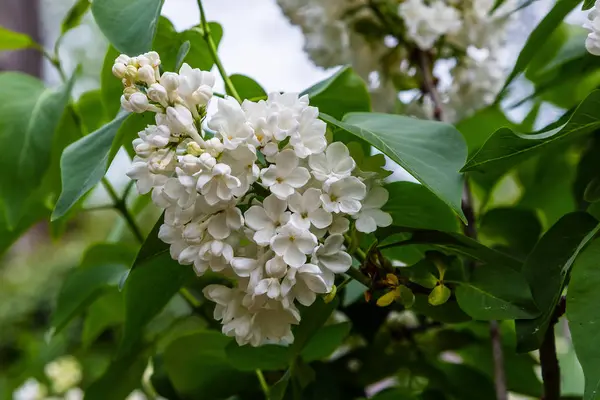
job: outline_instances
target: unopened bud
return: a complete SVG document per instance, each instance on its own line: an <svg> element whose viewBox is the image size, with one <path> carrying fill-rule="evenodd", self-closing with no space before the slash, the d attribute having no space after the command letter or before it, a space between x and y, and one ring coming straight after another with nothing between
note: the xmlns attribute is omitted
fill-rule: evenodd
<svg viewBox="0 0 600 400"><path fill-rule="evenodd" d="M130 103L126 97L125 95L122 95L120 99L121 105L121 106L124 110L129 112L133 112L133 109Z"/></svg>
<svg viewBox="0 0 600 400"><path fill-rule="evenodd" d="M129 99L131 95L139 92L139 90L134 86L128 86L124 88L123 93L126 99L129 100Z"/></svg>
<svg viewBox="0 0 600 400"><path fill-rule="evenodd" d="M127 68L125 64L119 63L115 63L112 68L112 72L114 76L120 79L122 79L124 76L126 72Z"/></svg>
<svg viewBox="0 0 600 400"><path fill-rule="evenodd" d="M160 82L165 88L168 92L174 91L178 89L179 83L179 77L176 73L168 72L164 72L160 79Z"/></svg>
<svg viewBox="0 0 600 400"><path fill-rule="evenodd" d="M336 285L333 285L332 288L331 292L325 295L323 299L325 303L329 303L334 300L337 293L337 289Z"/></svg>
<svg viewBox="0 0 600 400"><path fill-rule="evenodd" d="M124 74L124 78L131 82L135 82L137 79L138 70L137 67L130 65L128 65Z"/></svg>
<svg viewBox="0 0 600 400"><path fill-rule="evenodd" d="M144 55L139 55L141 56L137 56L137 60L138 64L140 67L147 66L151 66L150 60Z"/></svg>
<svg viewBox="0 0 600 400"><path fill-rule="evenodd" d="M158 53L154 51L150 51L150 52L144 54L144 55L149 61L151 66L156 68L157 67L161 64L161 61Z"/></svg>
<svg viewBox="0 0 600 400"><path fill-rule="evenodd" d="M137 71L138 75L138 80L142 81L148 85L152 85L155 81L155 75L153 67L149 65L144 65L146 66L143 66Z"/></svg>
<svg viewBox="0 0 600 400"><path fill-rule="evenodd" d="M145 94L141 93L142 92L138 92L133 94L129 97L129 102L131 105L132 111L136 113L140 113L144 112L148 110L149 103L148 99Z"/></svg>
<svg viewBox="0 0 600 400"><path fill-rule="evenodd" d="M174 107L168 107L166 110L167 119L168 119L170 127L177 133L188 132L195 129L193 125L194 121L191 112L185 107L181 105L177 105Z"/></svg>
<svg viewBox="0 0 600 400"><path fill-rule="evenodd" d="M143 157L147 157L151 154L153 149L150 145L139 138L135 138L132 143L134 150L138 156Z"/></svg>
<svg viewBox="0 0 600 400"><path fill-rule="evenodd" d="M153 101L160 104L164 107L168 107L168 95L166 89L160 83L154 83L150 85L147 91L147 96Z"/></svg>
<svg viewBox="0 0 600 400"><path fill-rule="evenodd" d="M115 60L115 63L125 64L125 65L129 63L131 59L130 57L124 54L120 54Z"/></svg>
<svg viewBox="0 0 600 400"><path fill-rule="evenodd" d="M198 143L192 141L187 144L187 149L186 147L187 153L192 155L197 156L201 155L204 151L203 150Z"/></svg>
<svg viewBox="0 0 600 400"><path fill-rule="evenodd" d="M196 104L201 106L205 106L212 97L213 93L213 91L211 87L206 85L201 85L197 90L193 92L192 96L193 100Z"/></svg>

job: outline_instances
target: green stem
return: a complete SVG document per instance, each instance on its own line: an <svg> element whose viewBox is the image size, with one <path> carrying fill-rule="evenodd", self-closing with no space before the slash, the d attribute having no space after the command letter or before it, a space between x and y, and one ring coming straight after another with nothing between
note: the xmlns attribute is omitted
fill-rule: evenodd
<svg viewBox="0 0 600 400"><path fill-rule="evenodd" d="M256 368L255 372L259 381L262 390L264 394L266 399L270 398L269 397L269 387L263 374L261 370Z"/></svg>
<svg viewBox="0 0 600 400"><path fill-rule="evenodd" d="M202 34L204 38L207 43L213 59L215 64L217 67L221 76L225 83L227 90L233 98L234 97L239 103L243 102L231 80L227 74L217 53L217 47L212 36L210 31L210 27L207 21L202 2L202 0L197 1L200 12L202 30Z"/></svg>
<svg viewBox="0 0 600 400"><path fill-rule="evenodd" d="M140 243L144 243L144 237L135 220L133 216L129 212L126 206L124 199L120 198L117 193L115 189L105 176L103 177L101 182L107 191L113 202L113 207L120 213L127 223L130 229L136 238Z"/></svg>
<svg viewBox="0 0 600 400"><path fill-rule="evenodd" d="M363 284L364 285L369 288L371 287L371 282L369 278L358 270L358 269L351 267L346 271L347 275Z"/></svg>
<svg viewBox="0 0 600 400"><path fill-rule="evenodd" d="M186 288L180 288L179 292L189 305L194 309L195 309L201 306L201 304L191 292Z"/></svg>

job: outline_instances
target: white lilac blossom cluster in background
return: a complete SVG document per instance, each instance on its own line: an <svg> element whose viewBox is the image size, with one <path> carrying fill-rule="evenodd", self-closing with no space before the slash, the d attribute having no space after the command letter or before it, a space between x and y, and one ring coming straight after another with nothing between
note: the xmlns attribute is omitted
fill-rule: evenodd
<svg viewBox="0 0 600 400"><path fill-rule="evenodd" d="M315 64L326 68L350 63L364 79L369 81L375 108L381 111L392 112L399 93L393 82L402 80L401 76L414 76L415 67L412 63L406 43L432 55L434 60L443 62L433 70L452 77L441 81L438 88L442 97L446 119L451 122L455 122L492 102L502 86L512 60L506 48L510 22L514 20L516 1L509 0L493 11L494 0L475 0L471 1L451 0L405 0L398 3L394 18L380 15L395 10L383 7L384 2L370 2L366 0L342 0L320 1L278 0L281 9L292 23L301 27L305 38L304 49ZM419 98L419 105L431 117L431 105L428 98ZM382 6L379 15L372 8ZM387 35L381 34L387 30Z"/></svg>
<svg viewBox="0 0 600 400"><path fill-rule="evenodd" d="M29 378L19 387L12 393L12 400L83 400L84 396L84 391L77 386L82 380L82 367L74 356L65 355L45 365L44 370L45 375L50 384L49 388L34 378ZM139 390L135 390L124 400L147 400L146 395ZM157 397L156 400L166 400L161 397Z"/></svg>
<svg viewBox="0 0 600 400"><path fill-rule="evenodd" d="M159 238L170 245L171 256L181 264L191 265L199 276L209 270L231 278L234 286L208 285L203 292L206 298L216 303L214 317L223 323L222 333L236 338L239 344L289 343L293 342L292 325L301 322L297 303L307 306L314 302L317 295L332 292L335 274L345 273L351 265L353 259L344 249L344 235L353 223L358 232L371 232L392 222L390 215L380 210L388 198L388 193L381 185L376 173L360 171L344 143L326 141L326 124L318 118L318 109L310 106L307 95L271 93L266 100L237 102L233 97L217 98L217 113L207 118L205 109L212 96L213 74L183 64L178 73L166 72L159 74L159 55L152 52L136 57L119 56L114 64L113 73L122 80L125 88L120 102L126 110L138 113L148 111L155 113L156 125L149 125L132 144L136 153L128 176L136 182L139 193L150 193L154 203L165 210Z"/></svg>
<svg viewBox="0 0 600 400"><path fill-rule="evenodd" d="M584 25L590 32L587 37L585 42L586 50L593 55L599 56L600 54L600 0L597 0L588 15L588 20Z"/></svg>

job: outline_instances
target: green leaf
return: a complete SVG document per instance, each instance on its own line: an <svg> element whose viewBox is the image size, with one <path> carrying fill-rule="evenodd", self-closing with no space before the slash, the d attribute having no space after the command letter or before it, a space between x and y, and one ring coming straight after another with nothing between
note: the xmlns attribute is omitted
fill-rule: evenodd
<svg viewBox="0 0 600 400"><path fill-rule="evenodd" d="M567 123L553 129L533 134L524 134L515 132L508 128L502 128L496 131L484 144L467 162L462 170L469 171L493 172L500 169L508 169L526 158L545 150L551 146L564 146L565 142L587 133L594 131L600 127L600 118L596 117L595 111L598 107L600 102L600 90L595 90L577 108ZM560 0L559 3L568 1L570 0Z"/></svg>
<svg viewBox="0 0 600 400"><path fill-rule="evenodd" d="M524 318L536 318L540 314L535 304L527 281L521 273L505 266L487 264L480 266L476 266L466 282L456 282L460 284L456 289L456 296L458 304L468 315L477 320L498 320Z"/></svg>
<svg viewBox="0 0 600 400"><path fill-rule="evenodd" d="M134 354L112 360L100 378L93 382L90 386L86 388L84 400L124 399L135 389L139 387L148 362L148 355L143 352L138 352Z"/></svg>
<svg viewBox="0 0 600 400"><path fill-rule="evenodd" d="M95 19L100 29L109 41L117 50L130 56L136 56L151 50L153 41L156 31L159 16L164 0L139 0L127 2L120 0L94 0L91 8Z"/></svg>
<svg viewBox="0 0 600 400"><path fill-rule="evenodd" d="M506 254L489 248L476 241L458 233L434 231L435 230L406 230L411 233L411 238L395 243L384 244L381 248L392 248L395 246L403 246L417 244L427 244L438 249L460 255L466 256L484 263L505 266L516 271L521 270L521 262ZM398 229L391 228L397 233Z"/></svg>
<svg viewBox="0 0 600 400"><path fill-rule="evenodd" d="M0 51L24 49L34 47L40 46L29 36L20 32L16 32L0 26Z"/></svg>
<svg viewBox="0 0 600 400"><path fill-rule="evenodd" d="M300 323L294 332L294 342L291 346L291 351L294 356L298 355L325 323L333 311L336 309L340 299L336 297L333 301L326 303L320 297L309 307L305 308L301 314L302 318Z"/></svg>
<svg viewBox="0 0 600 400"><path fill-rule="evenodd" d="M194 270L188 266L183 266L171 258L169 251L169 245L159 240L155 226L142 246L125 282L124 288L125 308L125 320L123 336L120 346L119 353L124 354L132 350L137 343L142 339L145 327L165 306L184 284L195 278ZM160 221L156 226L160 226Z"/></svg>
<svg viewBox="0 0 600 400"><path fill-rule="evenodd" d="M428 297L429 304L433 306L438 306L446 303L451 295L451 291L446 285L441 284L436 286L435 286L431 292Z"/></svg>
<svg viewBox="0 0 600 400"><path fill-rule="evenodd" d="M478 111L471 116L460 121L456 127L463 135L468 146L469 154L473 154L473 152L480 148L494 131L502 127L507 127L514 128L516 127L497 106L492 105Z"/></svg>
<svg viewBox="0 0 600 400"><path fill-rule="evenodd" d="M84 15L89 9L91 4L90 0L78 0L71 8L68 12L62 23L61 28L61 35L72 29L80 24L81 20Z"/></svg>
<svg viewBox="0 0 600 400"><path fill-rule="evenodd" d="M535 212L531 210L512 208L497 208L489 210L480 218L479 225L478 234L480 242L486 245L520 258L526 257L534 247L542 231L542 227Z"/></svg>
<svg viewBox="0 0 600 400"><path fill-rule="evenodd" d="M55 132L70 98L70 94L74 81L74 76L62 87L57 91L44 88L42 82L35 78L19 73L8 72L0 74L0 90L9 101L4 101L0 106L0 146L5 154L0 159L0 168L13 173L3 175L0 184L7 220L10 227L16 226L23 214L26 202L40 186L45 173L50 165Z"/></svg>
<svg viewBox="0 0 600 400"><path fill-rule="evenodd" d="M345 130L365 140L396 162L443 201L466 223L466 219L461 209L462 187L462 176L459 171L467 156L467 149L463 137L453 126L438 122L421 120L414 118L396 115L375 113L350 113L345 116L343 122L321 113L321 120Z"/></svg>
<svg viewBox="0 0 600 400"><path fill-rule="evenodd" d="M132 113L126 118L118 129L111 146L108 156L108 164L109 166L121 147L123 145L132 159L136 155L133 148L132 141L138 137L138 133L143 130L149 125L153 125L155 122L154 114L150 113Z"/></svg>
<svg viewBox="0 0 600 400"><path fill-rule="evenodd" d="M584 199L588 202L593 203L599 201L600 201L600 177L596 177L590 181L584 192Z"/></svg>
<svg viewBox="0 0 600 400"><path fill-rule="evenodd" d="M407 389L402 389L397 388L393 389L385 389L380 392L378 392L375 396L370 399L374 400L418 400L419 398L414 395Z"/></svg>
<svg viewBox="0 0 600 400"><path fill-rule="evenodd" d="M594 6L595 2L595 0L584 0L583 7L582 5L582 10L585 10L583 11L590 9Z"/></svg>
<svg viewBox="0 0 600 400"><path fill-rule="evenodd" d="M258 347L253 347L249 345L240 346L233 341L227 345L225 350L229 362L237 369L241 371L255 371L256 369L267 370L281 370L287 368L292 358L290 348L284 346L269 344Z"/></svg>
<svg viewBox="0 0 600 400"><path fill-rule="evenodd" d="M115 60L120 54L113 46L108 46L107 52L104 59L100 77L101 79L101 88L102 102L104 110L104 115L108 118L114 118L120 109L120 98L123 93L123 85L120 79L114 76L112 72L112 68Z"/></svg>
<svg viewBox="0 0 600 400"><path fill-rule="evenodd" d="M405 181L400 182L395 182L385 186L389 193L389 201L383 206L383 211L390 213L393 219L393 225L415 228L432 229L443 231L450 231L454 232L458 230L459 226L458 220L450 208L430 191L421 184Z"/></svg>
<svg viewBox="0 0 600 400"><path fill-rule="evenodd" d="M54 313L52 317L52 327L55 333L59 332L68 322L84 309L105 290L110 287L116 287L121 279L126 270L125 266L118 264L109 264L107 265L99 265L87 268L79 268L75 270L68 276L63 285L58 296L57 305Z"/></svg>
<svg viewBox="0 0 600 400"><path fill-rule="evenodd" d="M104 112L102 96L102 91L99 89L83 93L79 98L76 107L79 115L87 133L92 132L101 127L104 123L108 122ZM116 102L118 105L118 98Z"/></svg>
<svg viewBox="0 0 600 400"><path fill-rule="evenodd" d="M323 359L331 355L343 342L348 335L351 327L350 321L336 324L325 326L316 333L303 349L301 353L302 359L306 362L310 362Z"/></svg>
<svg viewBox="0 0 600 400"><path fill-rule="evenodd" d="M190 42L191 46L185 60L190 66L204 70L209 71L212 67L214 63L210 50L203 37L200 28L196 27L180 32L176 31L172 23L167 18L160 16L158 24L158 28L156 36L154 40L153 47L161 56L161 64L165 71L177 71L178 57L179 50L186 41ZM209 25L212 37L216 45L218 46L222 37L223 31L221 25L211 21Z"/></svg>
<svg viewBox="0 0 600 400"><path fill-rule="evenodd" d="M164 363L167 373L177 392L185 398L196 399L213 399L224 398L236 394L240 395L243 390L257 381L254 375L236 370L227 358L226 347L232 342L232 338L227 337L216 331L204 331L179 338L172 342L164 352Z"/></svg>
<svg viewBox="0 0 600 400"><path fill-rule="evenodd" d="M230 76L230 79L236 89L236 90L242 99L249 99L255 101L259 99L266 99L267 94L263 88L256 81L249 77L244 75L238 74L234 74ZM226 86L227 94L231 95L231 94Z"/></svg>
<svg viewBox="0 0 600 400"><path fill-rule="evenodd" d="M184 62L186 57L188 54L190 50L191 45L189 40L185 40L187 41L183 42L178 51L174 70L178 71Z"/></svg>
<svg viewBox="0 0 600 400"><path fill-rule="evenodd" d="M83 326L81 341L82 347L87 348L108 328L114 326L122 324L124 320L123 301L122 295L115 286L105 294L92 303L89 307L87 311Z"/></svg>
<svg viewBox="0 0 600 400"><path fill-rule="evenodd" d="M80 268L86 268L104 264L121 264L127 267L134 261L137 253L137 246L118 243L99 243L87 248L80 264Z"/></svg>
<svg viewBox="0 0 600 400"><path fill-rule="evenodd" d="M67 212L76 202L99 182L105 174L109 164L109 153L114 139L124 120L128 117L129 113L122 113L109 123L92 133L69 145L65 150L61 158L62 191L52 215L52 220L59 218Z"/></svg>
<svg viewBox="0 0 600 400"><path fill-rule="evenodd" d="M503 91L519 73L523 72L534 58L547 39L562 22L565 17L579 4L580 0L558 0L552 9L531 33L526 42L517 59L516 63L508 77L504 85Z"/></svg>
<svg viewBox="0 0 600 400"><path fill-rule="evenodd" d="M574 212L566 215L553 225L539 241L527 259L522 270L529 282L535 302L542 313L539 317L533 320L518 320L516 324L517 340L517 351L522 352L531 351L539 348L547 330L551 319L569 276L572 265L579 253L598 231L600 227L597 220L585 212Z"/></svg>
<svg viewBox="0 0 600 400"><path fill-rule="evenodd" d="M581 254L575 262L567 293L567 306L566 313L573 343L577 356L585 375L585 389L584 400L598 399L598 389L600 385L600 350L597 339L597 325L600 320L600 316L597 311L597 306L600 299L600 271L599 267L600 259L600 241L595 239Z"/></svg>
<svg viewBox="0 0 600 400"><path fill-rule="evenodd" d="M269 400L283 400L286 394L292 374L291 369L288 369L282 377L270 388L269 393Z"/></svg>
<svg viewBox="0 0 600 400"><path fill-rule="evenodd" d="M319 108L320 112L331 116L336 119L341 119L346 114L350 112L370 111L371 107L369 94L365 82L348 66L342 68L330 77L312 86L301 93L309 95L310 105Z"/></svg>

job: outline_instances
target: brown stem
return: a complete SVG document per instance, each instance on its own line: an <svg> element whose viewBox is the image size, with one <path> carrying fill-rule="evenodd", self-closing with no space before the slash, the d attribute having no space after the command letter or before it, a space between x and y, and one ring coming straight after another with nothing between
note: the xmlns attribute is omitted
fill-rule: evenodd
<svg viewBox="0 0 600 400"><path fill-rule="evenodd" d="M423 91L427 93L431 99L434 105L433 115L435 120L443 121L443 114L442 101L437 88L432 72L432 66L429 53L419 49L416 49L417 53L420 70L423 78Z"/></svg>
<svg viewBox="0 0 600 400"><path fill-rule="evenodd" d="M497 400L508 400L508 394L505 371L501 334L500 334L498 321L492 320L489 324L490 336L492 348L495 392ZM465 235L475 240L477 239L476 219L473 204L472 194L468 183L468 179L465 177L463 196L462 209L468 223L462 228Z"/></svg>
<svg viewBox="0 0 600 400"><path fill-rule="evenodd" d="M508 396L506 382L502 344L498 321L492 320L490 323L490 334L492 347L494 374L494 379L496 395L497 400L507 400Z"/></svg>
<svg viewBox="0 0 600 400"><path fill-rule="evenodd" d="M561 387L560 370L556 351L555 334L554 327L560 317L565 313L566 305L565 297L561 297L545 335L540 348L540 363L541 363L544 392L543 400L560 400Z"/></svg>
<svg viewBox="0 0 600 400"><path fill-rule="evenodd" d="M541 365L544 390L544 400L560 400L560 371L556 352L554 324L551 324L547 330L544 339L540 348L540 361Z"/></svg>

